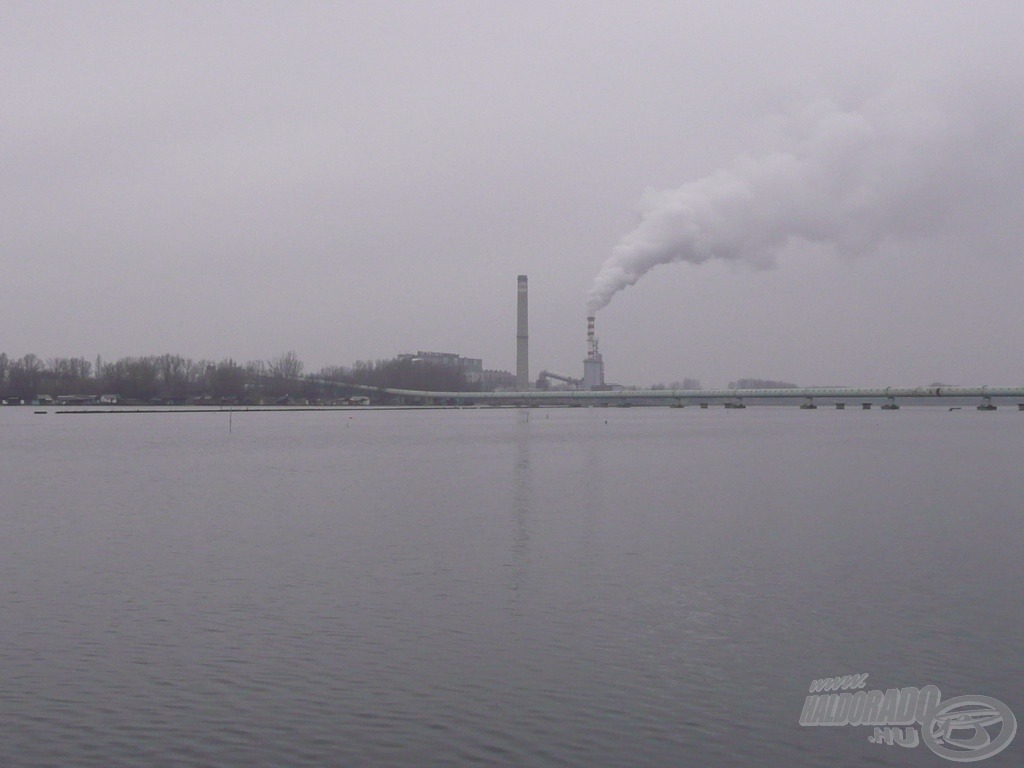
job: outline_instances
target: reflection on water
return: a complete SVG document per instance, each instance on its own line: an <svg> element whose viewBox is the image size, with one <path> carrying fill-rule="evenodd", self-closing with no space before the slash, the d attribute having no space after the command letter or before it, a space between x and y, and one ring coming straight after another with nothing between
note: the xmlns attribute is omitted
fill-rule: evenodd
<svg viewBox="0 0 1024 768"><path fill-rule="evenodd" d="M516 426L514 464L512 470L512 519L514 526L512 542L510 552L512 577L510 583L511 595L508 608L515 616L517 611L517 599L520 591L526 584L528 569L529 526L531 517L530 452L529 411L526 411Z"/></svg>
<svg viewBox="0 0 1024 768"><path fill-rule="evenodd" d="M631 408L235 414L230 426L215 416L34 417L23 409L0 409L0 671L0 765L573 765L931 765L932 753L871 745L861 729L801 729L797 720L811 679L868 671L875 687L936 684L947 694L993 695L1024 714L1018 670L1024 627L1022 608L1020 422L1018 413L968 414L913 408L894 413L750 409L740 412ZM1019 763L1018 743L998 757Z"/></svg>

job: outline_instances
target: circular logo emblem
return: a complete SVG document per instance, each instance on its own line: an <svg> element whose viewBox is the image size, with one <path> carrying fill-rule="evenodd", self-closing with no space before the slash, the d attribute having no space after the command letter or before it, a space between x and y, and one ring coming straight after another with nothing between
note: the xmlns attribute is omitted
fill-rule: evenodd
<svg viewBox="0 0 1024 768"><path fill-rule="evenodd" d="M1016 733L1016 719L1008 707L1001 701L987 696L968 695L953 698L939 704L926 727L922 727L921 739L936 754L951 761L970 762L984 759L993 756L1007 747Z"/></svg>

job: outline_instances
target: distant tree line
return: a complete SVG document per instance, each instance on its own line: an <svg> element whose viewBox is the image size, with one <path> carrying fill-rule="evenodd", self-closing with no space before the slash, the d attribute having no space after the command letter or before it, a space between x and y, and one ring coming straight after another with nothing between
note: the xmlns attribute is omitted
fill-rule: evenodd
<svg viewBox="0 0 1024 768"><path fill-rule="evenodd" d="M171 354L123 358L109 363L97 357L95 364L83 358L51 358L44 360L31 353L16 359L0 352L0 398L30 401L40 396L98 396L111 393L125 400L143 402L186 402L205 398L220 401L252 402L288 398L317 400L333 396L346 384L438 391L475 391L479 386L470 383L461 369L421 361L399 360L358 361L350 367L326 366L317 374L304 374L304 363L291 351L270 360L239 363L230 358L219 361L193 359Z"/></svg>
<svg viewBox="0 0 1024 768"><path fill-rule="evenodd" d="M701 383L699 379L687 377L680 381L676 380L668 384L660 383L651 385L649 388L653 390L694 390L701 389Z"/></svg>
<svg viewBox="0 0 1024 768"><path fill-rule="evenodd" d="M728 388L731 389L786 389L797 388L797 384L791 382L770 380L754 378L743 378L729 383Z"/></svg>

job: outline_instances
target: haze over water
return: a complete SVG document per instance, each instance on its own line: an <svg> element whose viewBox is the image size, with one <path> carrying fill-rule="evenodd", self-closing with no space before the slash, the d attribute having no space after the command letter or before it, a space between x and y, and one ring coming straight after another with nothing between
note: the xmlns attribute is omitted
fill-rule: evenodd
<svg viewBox="0 0 1024 768"><path fill-rule="evenodd" d="M1024 718L1021 498L1024 414L921 407L894 412L753 407L743 411L655 408L234 413L191 414L35 416L29 408L0 408L0 764L5 766L278 765L394 766L457 765L667 766L671 765L932 766L947 764L930 751L869 744L870 727L804 728L797 723L812 679L869 672L868 688L938 685L944 698L968 694L996 697ZM983 762L986 767L1021 765L1021 736L1006 751Z"/></svg>

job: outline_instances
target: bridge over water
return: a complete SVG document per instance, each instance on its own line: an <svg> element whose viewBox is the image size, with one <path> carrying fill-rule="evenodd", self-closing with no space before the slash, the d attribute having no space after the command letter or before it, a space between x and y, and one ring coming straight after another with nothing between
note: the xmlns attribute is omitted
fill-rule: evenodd
<svg viewBox="0 0 1024 768"><path fill-rule="evenodd" d="M1012 400L1024 411L1024 387L963 387L957 386L860 388L824 387L773 389L719 389L703 390L649 389L602 391L559 391L441 392L360 386L354 386L357 390L400 399L408 403L474 405L509 405L528 406L551 405L629 405L709 406L715 404L731 407L745 407L746 401L798 403L804 407L815 407L819 404L833 404L837 407L881 405L884 409L897 407L900 401L912 401L938 404L976 400L980 410L994 410L993 400Z"/></svg>

